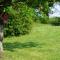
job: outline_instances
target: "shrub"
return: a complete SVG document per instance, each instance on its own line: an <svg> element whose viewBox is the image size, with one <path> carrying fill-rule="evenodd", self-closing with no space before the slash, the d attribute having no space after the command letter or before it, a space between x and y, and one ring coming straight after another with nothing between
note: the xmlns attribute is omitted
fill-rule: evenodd
<svg viewBox="0 0 60 60"><path fill-rule="evenodd" d="M54 18L50 18L49 21L50 24L58 26L60 25L60 18L56 18L58 17Z"/></svg>
<svg viewBox="0 0 60 60"><path fill-rule="evenodd" d="M36 17L38 21L39 19L40 23L47 24L49 21L48 15L47 17L46 14L42 13L41 14L41 15Z"/></svg>
<svg viewBox="0 0 60 60"><path fill-rule="evenodd" d="M9 15L10 13L8 22L5 26L4 31L5 32L5 36L13 35L17 35L29 33L31 29L32 24L33 20L32 22L33 18L32 19L33 15L33 12L32 14L33 10L34 9L29 8L27 5L19 3L20 4L16 3L14 4L12 5L14 6L6 7L5 9L7 13L8 11Z"/></svg>

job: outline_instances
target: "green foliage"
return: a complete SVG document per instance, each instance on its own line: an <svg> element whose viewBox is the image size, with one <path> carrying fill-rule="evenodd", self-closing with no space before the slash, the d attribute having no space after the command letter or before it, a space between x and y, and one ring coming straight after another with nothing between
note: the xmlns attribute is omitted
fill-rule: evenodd
<svg viewBox="0 0 60 60"><path fill-rule="evenodd" d="M33 18L32 19L33 15L33 9L29 8L27 5L19 3L20 4L16 3L14 5L9 7L5 8L6 12L8 12L10 15L8 22L5 26L4 32L5 30L5 36L10 35L16 35L29 33L29 32L31 28L32 23L33 21L32 22Z"/></svg>
<svg viewBox="0 0 60 60"><path fill-rule="evenodd" d="M35 21L38 22L45 24L49 23L49 19L47 15L42 12L41 11L40 16L35 15L37 16L35 16Z"/></svg>
<svg viewBox="0 0 60 60"><path fill-rule="evenodd" d="M0 0L0 2L3 2L3 0Z"/></svg>
<svg viewBox="0 0 60 60"><path fill-rule="evenodd" d="M5 36L7 36L7 35L19 35L19 34L25 34L25 33L28 33L30 30L31 29L31 26L33 21L38 21L39 20L41 23L48 23L48 20L50 20L48 19L49 4L52 5L54 3L54 1L56 1L56 0L9 0L10 2L9 3L7 2L6 3L8 3L8 4L7 4L3 7L3 9L2 9L3 12L3 9L5 10L5 12L7 12L9 14L9 20L8 20L8 23L5 25L4 32L5 32ZM34 11L34 8L36 8L37 7L40 10L40 12L43 12L43 13L41 13L43 15L39 17L39 16L36 15L35 11ZM5 0L0 0L0 2L6 1ZM53 3L51 4L50 1ZM50 23L52 23L52 21ZM12 2L10 3L10 2ZM11 3L13 3L11 4ZM41 8L41 7L43 7ZM7 1L7 0L6 0ZM4 4L5 4L5 3ZM40 6L39 6L40 5ZM33 8L32 7L33 7ZM59 20L59 19L58 19ZM59 21L58 22L59 22Z"/></svg>
<svg viewBox="0 0 60 60"><path fill-rule="evenodd" d="M49 21L50 24L58 26L60 25L60 18L50 18Z"/></svg>
<svg viewBox="0 0 60 60"><path fill-rule="evenodd" d="M40 18L41 23L45 23L44 24L48 23L49 19L47 15L43 13L42 12L42 16Z"/></svg>

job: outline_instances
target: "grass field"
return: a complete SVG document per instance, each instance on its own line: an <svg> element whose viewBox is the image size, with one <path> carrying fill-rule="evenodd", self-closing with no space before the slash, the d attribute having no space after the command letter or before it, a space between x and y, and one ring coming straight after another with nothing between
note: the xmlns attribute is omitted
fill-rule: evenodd
<svg viewBox="0 0 60 60"><path fill-rule="evenodd" d="M15 37L11 37L5 38L4 43L4 56L3 60L60 60L60 26L55 26L44 24L46 25L42 24L35 24L33 28L32 29L31 33L27 35L23 36Z"/></svg>

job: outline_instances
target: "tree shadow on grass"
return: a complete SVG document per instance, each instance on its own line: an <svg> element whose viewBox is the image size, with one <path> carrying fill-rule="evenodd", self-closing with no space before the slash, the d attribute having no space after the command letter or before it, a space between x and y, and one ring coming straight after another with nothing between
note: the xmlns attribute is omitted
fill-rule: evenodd
<svg viewBox="0 0 60 60"><path fill-rule="evenodd" d="M18 42L10 43L5 42L7 43L4 43L4 50L13 51L14 51L15 48L21 49L26 48L28 48L37 47L41 45L35 42L30 42L22 43Z"/></svg>

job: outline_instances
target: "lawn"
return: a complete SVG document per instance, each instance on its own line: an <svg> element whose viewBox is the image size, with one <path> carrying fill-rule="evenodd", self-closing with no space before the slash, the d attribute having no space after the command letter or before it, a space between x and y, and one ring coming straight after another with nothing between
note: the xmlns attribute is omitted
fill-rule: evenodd
<svg viewBox="0 0 60 60"><path fill-rule="evenodd" d="M44 24L46 25L42 24L35 24L32 29L31 33L23 36L15 37L9 37L5 38L4 43L4 55L3 60L60 60L60 26L55 26Z"/></svg>

